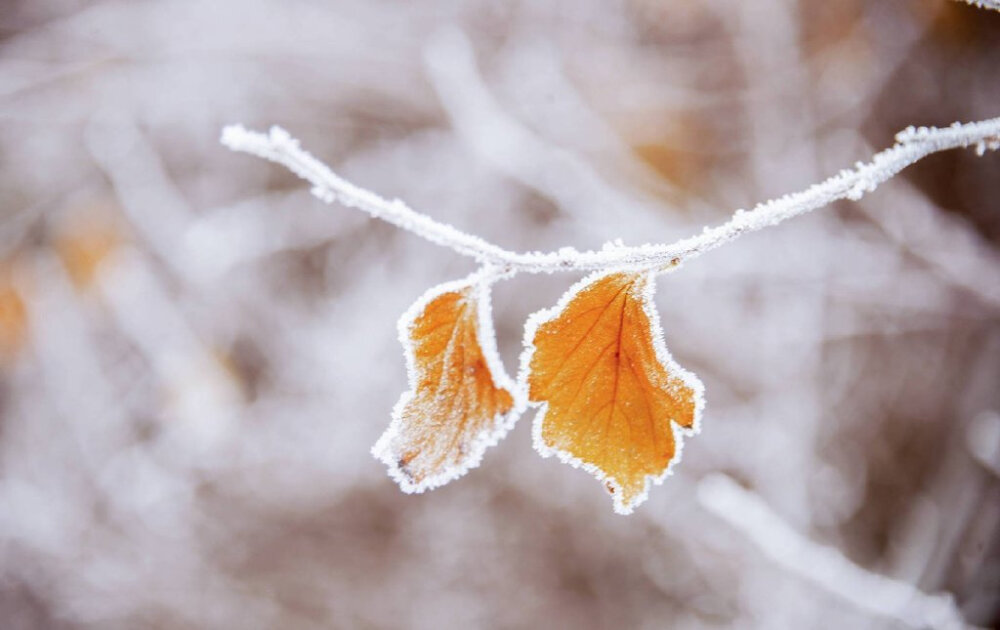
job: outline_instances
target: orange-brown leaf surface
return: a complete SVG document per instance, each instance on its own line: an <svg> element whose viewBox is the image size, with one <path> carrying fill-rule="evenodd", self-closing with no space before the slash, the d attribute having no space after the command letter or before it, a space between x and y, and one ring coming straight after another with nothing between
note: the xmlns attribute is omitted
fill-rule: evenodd
<svg viewBox="0 0 1000 630"><path fill-rule="evenodd" d="M702 384L673 362L662 343L658 322L651 300L653 278L650 274L621 272L587 278L568 292L558 308L541 314L533 336L533 351L529 351L527 382L529 401L546 404L535 425L535 445L543 455L558 454L563 460L582 466L603 480L613 494L616 512L628 513L646 498L649 480L661 481L679 451L679 432L674 432L674 423L684 430L694 431L700 411Z"/></svg>
<svg viewBox="0 0 1000 630"><path fill-rule="evenodd" d="M401 319L400 336L407 350L411 390L403 395L396 407L392 424L372 450L389 467L390 473L406 492L417 492L443 484L478 464L484 450L502 436L514 419L515 404L514 387L503 373L496 354L489 314L488 290L477 283L468 281L443 285L431 290Z"/></svg>

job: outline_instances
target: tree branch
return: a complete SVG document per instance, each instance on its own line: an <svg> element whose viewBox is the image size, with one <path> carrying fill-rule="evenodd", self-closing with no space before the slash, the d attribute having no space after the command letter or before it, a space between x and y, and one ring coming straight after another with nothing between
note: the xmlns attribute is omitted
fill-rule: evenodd
<svg viewBox="0 0 1000 630"><path fill-rule="evenodd" d="M946 128L910 127L896 135L897 144L873 156L869 163L861 163L803 191L759 204L750 211L737 210L729 221L694 236L669 244L647 244L633 247L609 244L602 249L580 252L570 247L547 253L534 252L520 253L507 250L415 211L398 199L388 200L346 181L299 146L299 142L279 127L272 127L268 134L249 131L239 125L226 126L220 141L232 150L246 152L281 164L312 184L312 193L327 203L338 202L346 206L357 208L435 243L511 273L522 272L531 273L619 268L666 270L731 241L744 234L762 229L842 199L857 200L910 165L931 154L950 149L975 146L978 155L1000 148L1000 118L964 124L956 123Z"/></svg>
<svg viewBox="0 0 1000 630"><path fill-rule="evenodd" d="M1000 11L1000 0L964 0L966 3L980 8L993 10Z"/></svg>

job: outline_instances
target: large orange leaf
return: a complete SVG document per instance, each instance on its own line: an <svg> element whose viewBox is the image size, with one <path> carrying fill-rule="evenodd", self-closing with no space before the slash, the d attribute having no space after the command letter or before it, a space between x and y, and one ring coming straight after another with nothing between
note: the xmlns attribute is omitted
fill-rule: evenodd
<svg viewBox="0 0 1000 630"><path fill-rule="evenodd" d="M411 389L401 397L394 410L392 423L373 448L372 453L388 466L390 474L406 492L418 492L441 485L461 475L478 464L486 448L496 443L512 425L522 407L516 388L504 372L495 348L495 338L492 326L488 283L475 274L465 280L441 285L430 290L408 310L400 320L400 338L406 350Z"/></svg>
<svg viewBox="0 0 1000 630"><path fill-rule="evenodd" d="M535 421L535 446L543 456L555 455L596 475L613 495L615 511L627 514L647 497L650 480L660 483L680 456L682 434L696 432L702 405L702 385L696 377L676 365L663 344L657 313L652 303L653 274L618 272L592 275L571 288L555 308L538 314L529 321L527 339L531 340L522 362L522 379L527 381L529 402L543 405Z"/></svg>

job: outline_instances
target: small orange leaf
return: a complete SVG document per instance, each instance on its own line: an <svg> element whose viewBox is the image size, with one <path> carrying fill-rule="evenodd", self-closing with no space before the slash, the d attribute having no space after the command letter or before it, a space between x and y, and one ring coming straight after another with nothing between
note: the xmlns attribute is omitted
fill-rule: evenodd
<svg viewBox="0 0 1000 630"><path fill-rule="evenodd" d="M680 456L682 434L696 433L702 404L702 386L698 378L676 365L664 346L658 318L652 303L653 275L647 272L594 274L571 288L554 309L536 314L529 322L527 338L532 340L522 361L522 381L527 380L529 401L543 405L535 421L535 446L543 456L558 455L562 460L585 468L604 483L613 496L615 511L627 514L647 497L649 480L660 483Z"/></svg>
<svg viewBox="0 0 1000 630"><path fill-rule="evenodd" d="M373 448L372 453L388 466L390 474L406 492L418 492L444 484L478 465L486 448L496 443L509 429L523 405L519 403L517 389L504 372L497 353L491 317L488 282L475 275L462 281L443 284L431 289L406 312L400 321L400 338L406 351L411 390L402 395L394 410L392 423Z"/></svg>

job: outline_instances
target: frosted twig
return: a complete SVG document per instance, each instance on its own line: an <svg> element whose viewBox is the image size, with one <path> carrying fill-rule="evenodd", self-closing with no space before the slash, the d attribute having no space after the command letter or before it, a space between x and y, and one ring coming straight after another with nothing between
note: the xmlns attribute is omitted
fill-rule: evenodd
<svg viewBox="0 0 1000 630"><path fill-rule="evenodd" d="M1000 0L963 0L968 4L981 8L986 9L990 9L1000 11Z"/></svg>
<svg viewBox="0 0 1000 630"><path fill-rule="evenodd" d="M726 475L716 474L701 480L698 489L698 500L707 509L741 531L767 556L783 568L842 598L862 610L899 621L911 627L952 629L967 627L950 594L926 594L912 585L871 572L853 563L834 547L817 544L795 531L756 494L743 488Z"/></svg>
<svg viewBox="0 0 1000 630"><path fill-rule="evenodd" d="M279 127L272 127L269 134L249 131L239 125L226 126L222 134L222 143L233 150L246 152L281 164L312 184L312 193L327 203L338 201L347 206L358 208L440 245L507 271L529 273L626 268L638 270L667 269L749 233L827 205L839 199L857 200L908 166L933 153L956 148L975 146L978 154L1000 148L1000 118L963 124L955 123L946 128L910 127L896 135L897 144L873 156L869 163L861 163L803 191L759 204L751 210L737 210L729 221L713 228L705 228L702 234L667 244L647 244L638 246L606 245L602 250L578 251L570 247L547 253L536 252L520 253L507 250L417 212L398 199L390 201L346 181L299 146L299 142Z"/></svg>
<svg viewBox="0 0 1000 630"><path fill-rule="evenodd" d="M336 201L348 207L355 207L437 244L448 247L461 254L473 257L483 262L503 263L515 254L414 211L399 199L389 201L338 176L327 166L299 147L299 141L282 128L273 125L268 134L249 131L239 125L231 125L224 128L221 140L230 149L249 153L283 165L313 185L311 192L320 199L328 203Z"/></svg>

